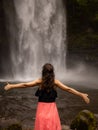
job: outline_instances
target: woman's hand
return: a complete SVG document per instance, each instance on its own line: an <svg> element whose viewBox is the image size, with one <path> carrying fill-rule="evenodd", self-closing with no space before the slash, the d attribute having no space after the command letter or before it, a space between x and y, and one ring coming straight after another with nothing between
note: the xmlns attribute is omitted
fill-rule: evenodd
<svg viewBox="0 0 98 130"><path fill-rule="evenodd" d="M7 83L6 87L5 85L4 88L6 90L12 89L11 88L11 84Z"/></svg>
<svg viewBox="0 0 98 130"><path fill-rule="evenodd" d="M84 101L88 104L90 101L89 97L88 99L88 94L82 93L82 97Z"/></svg>

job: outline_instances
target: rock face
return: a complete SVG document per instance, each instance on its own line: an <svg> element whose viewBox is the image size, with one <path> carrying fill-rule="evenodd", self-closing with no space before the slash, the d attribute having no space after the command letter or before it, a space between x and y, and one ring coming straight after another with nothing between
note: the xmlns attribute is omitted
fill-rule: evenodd
<svg viewBox="0 0 98 130"><path fill-rule="evenodd" d="M87 110L84 110L80 112L75 118L72 122L70 127L71 127L72 130L95 130L96 128L96 120L93 113Z"/></svg>

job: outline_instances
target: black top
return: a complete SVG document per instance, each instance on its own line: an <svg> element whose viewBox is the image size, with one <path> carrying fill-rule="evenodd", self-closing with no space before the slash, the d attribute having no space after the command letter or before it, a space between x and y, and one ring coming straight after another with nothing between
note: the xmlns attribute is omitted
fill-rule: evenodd
<svg viewBox="0 0 98 130"><path fill-rule="evenodd" d="M56 96L57 98L57 94L56 90L52 89L48 91L44 89L39 89L39 87L35 94L35 96L39 97L38 98L38 101L41 102L55 102Z"/></svg>

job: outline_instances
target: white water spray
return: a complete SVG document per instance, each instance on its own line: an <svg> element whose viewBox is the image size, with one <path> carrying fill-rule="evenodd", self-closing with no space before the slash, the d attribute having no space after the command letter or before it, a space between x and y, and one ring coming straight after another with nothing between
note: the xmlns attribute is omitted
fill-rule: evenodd
<svg viewBox="0 0 98 130"><path fill-rule="evenodd" d="M41 71L41 67L46 63L48 62L54 65L55 69L56 75L59 75L59 72L63 73L65 69L65 58L66 54L65 51L66 31L66 24L65 9L64 9L62 1L56 0L14 0L14 6L16 14L17 26L18 30L15 37L12 41L10 46L12 63L12 68L13 76L15 80L29 80L38 76ZM9 29L10 31L10 28L14 28L12 23L11 25L10 23ZM17 39L17 44L12 42L16 40L14 39ZM9 22L13 22L11 18L10 17ZM13 36L13 31L12 30L10 32ZM13 16L8 16L11 17Z"/></svg>

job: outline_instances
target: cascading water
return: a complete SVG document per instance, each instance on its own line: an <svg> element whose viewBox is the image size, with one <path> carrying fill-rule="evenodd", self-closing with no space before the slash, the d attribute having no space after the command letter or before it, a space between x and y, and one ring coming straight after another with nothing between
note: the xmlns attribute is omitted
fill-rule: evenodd
<svg viewBox="0 0 98 130"><path fill-rule="evenodd" d="M66 40L66 13L65 8L63 4L63 0L6 0L2 0L3 2L3 6L1 14L4 10L3 16L4 14L4 23L2 22L3 26L7 27L1 36L6 37L4 40L0 41L0 45L2 49L0 52L1 52L0 59L0 81L5 81L9 80L16 81L25 81L34 79L40 77L41 71L41 67L47 62L49 62L54 65L55 69L56 76L57 78L62 80L67 83L75 84L79 84L80 86L80 83L85 86L85 84L89 86L93 84L92 86L97 86L98 83L96 69L91 68L85 65L85 63L81 63L81 61L77 63L77 61L72 61L77 64L76 67L69 70L67 69L66 71L66 60L65 62L66 54L66 44L65 46ZM3 41L5 42L3 45ZM88 77L88 73L89 71L89 75Z"/></svg>
<svg viewBox="0 0 98 130"><path fill-rule="evenodd" d="M12 65L11 65L13 76L15 80L29 80L39 75L42 65L48 62L54 65L56 74L59 75L59 72L63 73L65 69L65 51L66 31L66 21L65 10L63 6L63 2L60 0L13 0L13 8L5 11L6 13L7 21L8 19L7 27L9 31L10 39L10 48ZM6 1L5 4L6 6Z"/></svg>

